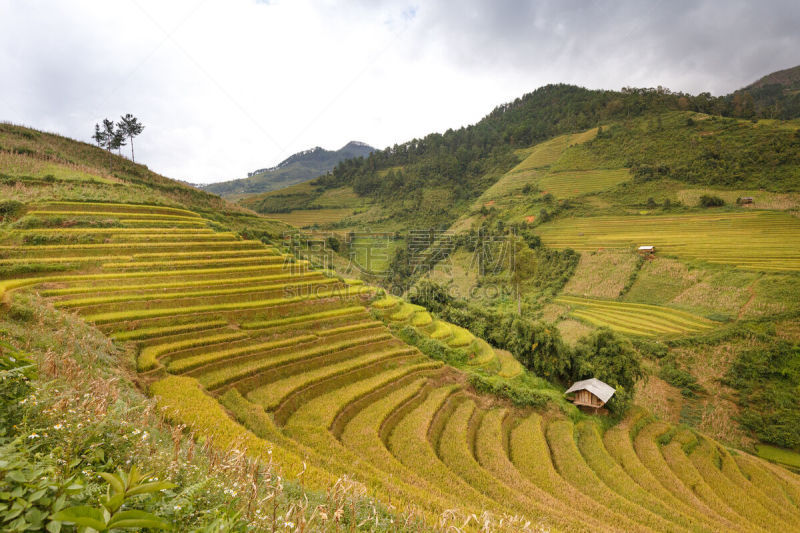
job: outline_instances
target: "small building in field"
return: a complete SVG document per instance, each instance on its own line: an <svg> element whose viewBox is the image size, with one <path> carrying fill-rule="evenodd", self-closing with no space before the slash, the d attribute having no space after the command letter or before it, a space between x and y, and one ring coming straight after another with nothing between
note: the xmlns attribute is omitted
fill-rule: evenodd
<svg viewBox="0 0 800 533"><path fill-rule="evenodd" d="M605 405L608 401L615 393L615 389L609 385L595 378L584 380L574 383L565 393L565 395L575 395L570 399L576 406L592 408L596 412Z"/></svg>
<svg viewBox="0 0 800 533"><path fill-rule="evenodd" d="M654 254L656 250L654 245L642 245L637 248L637 252L640 254L645 255Z"/></svg>
<svg viewBox="0 0 800 533"><path fill-rule="evenodd" d="M738 198L737 202L739 205L752 204L754 203L754 199L755 198L747 196L749 197L742 197Z"/></svg>

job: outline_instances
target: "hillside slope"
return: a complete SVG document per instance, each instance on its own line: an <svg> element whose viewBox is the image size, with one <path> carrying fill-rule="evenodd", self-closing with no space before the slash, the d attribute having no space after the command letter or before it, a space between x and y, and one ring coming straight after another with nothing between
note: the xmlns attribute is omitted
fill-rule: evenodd
<svg viewBox="0 0 800 533"><path fill-rule="evenodd" d="M318 242L333 236L339 248L337 269L412 295L419 280L433 281L461 298L442 316L482 335L486 330L483 308L511 317L518 311L552 325L566 344L577 347L600 328L609 328L633 340L649 367L650 385L640 385L639 402L671 420L707 432L727 443L755 451L774 445L791 450L777 454L793 465L800 459L799 402L787 392L800 384L800 374L783 358L797 348L800 311L795 295L800 291L798 246L800 199L800 121L735 117L681 109L707 105L706 96L685 98L662 91L613 93L627 99L625 114L613 115L603 93L553 86L529 97L543 106L527 111L528 121L518 116L527 105L520 103L463 131L434 135L387 152L377 152L361 164L344 164L329 177L251 199L246 206L310 231ZM510 131L533 131L549 117L558 117L571 127L588 114L592 109L599 124L515 149ZM493 242L514 241L526 260L527 276L514 284L512 268L481 271L482 257ZM449 235L428 243L434 263L418 269L420 230L449 228ZM393 268L361 269L359 259L369 253L370 245ZM736 114L727 96L706 107ZM636 254L637 246L655 245L654 255ZM447 155L459 150L465 162L477 156L468 167ZM771 390L769 395L756 395L759 386ZM773 361L765 372L758 360ZM471 303L483 309L463 313ZM504 123L508 136L497 135Z"/></svg>
<svg viewBox="0 0 800 533"><path fill-rule="evenodd" d="M275 223L254 217L247 218L248 238L231 226L246 217L212 209L201 212L167 197L149 202L137 200L143 193L134 187L129 198L112 183L95 183L96 195L118 194L114 202L81 199L86 191L53 177L48 198L28 197L29 187L9 188L0 234L3 302L1 335L11 341L35 346L41 368L58 379L49 412L64 414L64 394L72 390L65 365L84 351L62 351L68 321L101 337L103 349L118 347L118 359L104 358L108 365L135 363L138 375L113 374L116 379L134 379L155 397L156 411L179 428L184 426L204 444L183 454L180 428L160 446L176 446L175 456L150 465L163 470L196 453L206 454L219 471L241 476L230 500L241 500L241 512L268 530L278 524L269 517L290 512L292 522L315 520L308 528L332 531L361 522L376 530L395 530L398 522L412 531L460 527L497 530L642 531L785 531L800 520L800 477L741 451L730 450L700 432L673 426L636 409L613 428L564 402L561 389L534 374L465 329L397 298L376 298L376 289L314 268L283 250ZM78 426L69 418L46 429L48 446L66 449L59 433L67 424L71 436ZM290 487L279 502L262 492L278 472ZM176 524L178 506L214 504L188 495L182 500L167 500ZM242 464L231 450L245 450L262 464ZM75 391L75 398L98 397L101 386L96 384L87 393ZM99 472L108 467L99 457L89 468ZM44 380L35 403L49 397ZM87 357L85 372L102 363ZM321 514L341 517L325 522ZM104 431L89 442L102 442Z"/></svg>
<svg viewBox="0 0 800 533"><path fill-rule="evenodd" d="M732 104L740 116L747 118L766 118L787 119L796 118L800 112L800 65L769 74L744 88L733 93L729 98Z"/></svg>
<svg viewBox="0 0 800 533"><path fill-rule="evenodd" d="M350 160L337 165L330 176L325 176L312 182L314 188L336 190L348 186L364 200L378 207L371 217L360 217L351 221L351 226L368 223L373 230L376 222L389 220L435 227L448 226L490 186L520 161L514 152L563 134L573 134L606 124L623 124L627 121L644 117L656 124L659 116L671 112L693 112L701 115L745 119L791 119L800 117L800 95L792 87L771 83L763 86L746 88L726 96L714 97L707 93L693 95L661 88L625 88L620 91L591 90L569 85L548 85L498 107L477 123L464 128L433 134L373 153L363 160ZM248 204L263 213L271 213L272 204L257 196L248 200ZM681 148L671 154L673 158L683 158L685 166L700 154L689 154ZM709 167L722 156L711 150L700 161ZM782 146L772 147L767 143L759 147L766 148L770 157L781 158ZM630 168L634 163L624 159L615 161L615 168ZM789 74L775 74L771 79L792 80ZM310 197L306 205L296 205L294 209L307 209L315 199Z"/></svg>
<svg viewBox="0 0 800 533"><path fill-rule="evenodd" d="M247 178L209 184L204 186L204 190L225 197L238 198L244 195L263 193L287 187L313 179L330 171L342 160L367 156L375 149L367 144L355 141L351 141L341 148L334 151L328 150L318 147L294 154L274 167L249 172Z"/></svg>
<svg viewBox="0 0 800 533"><path fill-rule="evenodd" d="M792 68L785 69L771 73L761 78L755 82L745 87L745 89L760 88L770 85L779 85L787 89L795 89L800 87L800 65Z"/></svg>

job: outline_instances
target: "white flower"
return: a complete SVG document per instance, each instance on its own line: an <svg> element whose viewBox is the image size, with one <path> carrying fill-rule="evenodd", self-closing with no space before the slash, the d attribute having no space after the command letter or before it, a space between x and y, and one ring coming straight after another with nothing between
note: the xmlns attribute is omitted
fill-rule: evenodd
<svg viewBox="0 0 800 533"><path fill-rule="evenodd" d="M33 433L28 436L28 439L33 439L41 437L38 434L34 433Z"/></svg>
<svg viewBox="0 0 800 533"><path fill-rule="evenodd" d="M54 428L52 429L59 430L63 429L63 424L59 423L52 427Z"/></svg>

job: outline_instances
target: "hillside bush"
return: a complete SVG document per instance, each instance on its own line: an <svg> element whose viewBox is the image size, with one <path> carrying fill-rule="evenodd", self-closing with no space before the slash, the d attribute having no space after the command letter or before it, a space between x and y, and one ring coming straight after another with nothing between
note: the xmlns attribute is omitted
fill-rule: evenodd
<svg viewBox="0 0 800 533"><path fill-rule="evenodd" d="M742 408L740 418L742 425L752 431L761 441L800 451L800 398L797 393L800 388L800 346L777 340L768 348L755 348L741 352L734 361L725 378L725 383L737 390Z"/></svg>
<svg viewBox="0 0 800 533"><path fill-rule="evenodd" d="M25 410L24 404L19 402L27 396L32 389L31 380L36 376L36 370L34 365L27 355L17 350L5 341L0 341L0 438L9 433L11 429L18 425L22 420Z"/></svg>
<svg viewBox="0 0 800 533"><path fill-rule="evenodd" d="M623 413L632 402L635 383L644 376L644 371L641 365L641 358L628 339L605 327L596 330L579 340L574 349L572 378L576 380L585 379L593 377L605 382L616 389L616 393L606 406L614 413Z"/></svg>
<svg viewBox="0 0 800 533"><path fill-rule="evenodd" d="M490 376L474 373L469 376L469 382L475 389L478 393L490 394L510 400L515 406L524 407L535 407L540 408L545 407L550 400L549 396L538 391L527 387L516 385L510 380L497 376Z"/></svg>
<svg viewBox="0 0 800 533"><path fill-rule="evenodd" d="M693 397L697 394L704 391L703 387L697 382L697 378L689 372L681 368L671 361L665 363L661 368L659 372L659 377L671 385L679 389L681 393L684 397Z"/></svg>
<svg viewBox="0 0 800 533"><path fill-rule="evenodd" d="M706 195L702 195L699 200L699 205L705 208L720 207L725 205L725 201L721 198L717 196Z"/></svg>
<svg viewBox="0 0 800 533"><path fill-rule="evenodd" d="M430 358L441 361L454 366L464 366L468 361L468 354L465 349L457 348L452 348L441 342L426 337L421 334L412 326L392 326L391 328L393 333L405 342L417 348Z"/></svg>
<svg viewBox="0 0 800 533"><path fill-rule="evenodd" d="M25 209L23 203L15 200L4 200L0 202L0 221L5 221L8 219L13 219L21 215Z"/></svg>

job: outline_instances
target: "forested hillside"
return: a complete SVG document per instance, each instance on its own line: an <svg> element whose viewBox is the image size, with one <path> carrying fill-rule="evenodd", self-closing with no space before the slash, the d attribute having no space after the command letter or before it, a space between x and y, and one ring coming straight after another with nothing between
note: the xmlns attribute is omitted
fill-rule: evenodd
<svg viewBox="0 0 800 533"><path fill-rule="evenodd" d="M742 104L742 94L714 97L707 93L692 95L661 88L612 91L592 90L566 85L548 85L498 108L474 125L431 135L374 152L367 158L341 161L331 173L311 182L317 193L293 209L313 207L315 198L325 191L348 187L365 200L380 206L382 218L420 222L429 226L447 226L473 200L519 162L514 151L565 133L574 133L598 126L628 126L628 121L647 116L652 131L660 127L662 114L673 111L695 112L703 115L744 119L772 118L776 115L768 105ZM755 169L766 157L781 163L791 163L797 155L793 127L788 127L778 140L779 146L758 137L758 132L725 136L699 154L699 147L683 145L677 150L653 139L659 148L644 166L658 166L657 172L671 178L715 185L737 182L748 171L740 163ZM710 171L714 176L700 176L688 169L698 157L711 162L704 165L708 169L731 154L736 155L734 174L722 166ZM793 108L796 93L782 90L778 98L784 107L779 118L797 117L800 111ZM629 147L615 148L615 166L629 168L643 165L640 152L636 157L621 153ZM244 200L245 204L263 213L276 212L275 206L264 197L254 196ZM777 191L792 185L779 179L770 186ZM664 154L669 155L664 165L658 157ZM744 146L746 154L738 153Z"/></svg>

